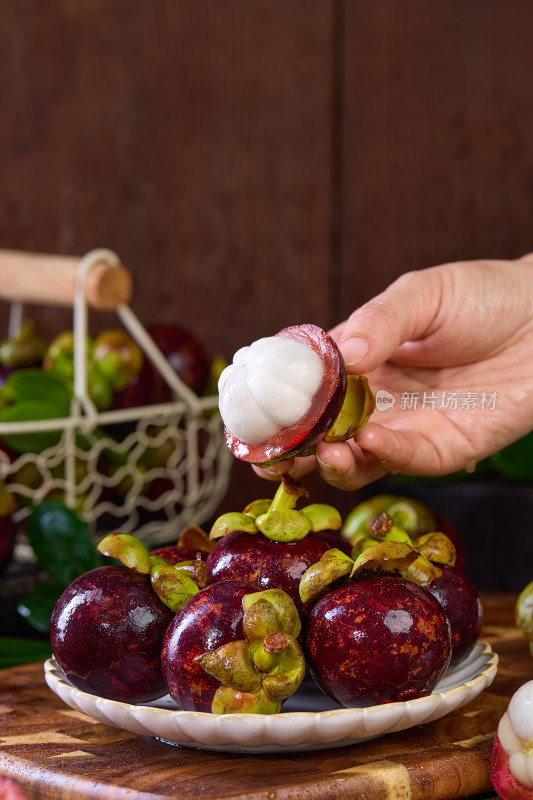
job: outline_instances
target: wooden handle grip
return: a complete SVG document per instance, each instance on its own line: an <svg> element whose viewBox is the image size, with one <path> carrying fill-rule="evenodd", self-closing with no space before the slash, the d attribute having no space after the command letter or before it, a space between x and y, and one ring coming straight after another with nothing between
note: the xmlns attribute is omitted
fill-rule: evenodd
<svg viewBox="0 0 533 800"><path fill-rule="evenodd" d="M0 297L6 300L17 300L28 303L62 306L73 306L74 302L77 273L80 258L60 255L50 255L9 250L0 250ZM112 311L130 300L132 292L132 280L129 271L122 265L115 266L103 260L96 263L88 270L85 280L85 300L91 307L102 310Z"/></svg>

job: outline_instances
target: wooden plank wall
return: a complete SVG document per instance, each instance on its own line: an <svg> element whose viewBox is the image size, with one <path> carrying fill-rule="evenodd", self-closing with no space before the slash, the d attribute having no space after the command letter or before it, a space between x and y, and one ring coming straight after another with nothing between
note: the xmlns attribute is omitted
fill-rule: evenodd
<svg viewBox="0 0 533 800"><path fill-rule="evenodd" d="M98 245L115 249L133 272L135 287L132 307L145 323L178 321L200 337L210 352L230 356L238 347L289 324L310 321L329 327L404 271L453 259L480 256L517 256L533 247L533 4L528 0L309 0L53 0L5 0L0 5L0 247L80 255ZM262 484L239 464L227 502L233 507L262 490ZM50 336L70 325L70 313L51 308L30 310ZM114 323L108 315L96 315L91 322L95 330Z"/></svg>

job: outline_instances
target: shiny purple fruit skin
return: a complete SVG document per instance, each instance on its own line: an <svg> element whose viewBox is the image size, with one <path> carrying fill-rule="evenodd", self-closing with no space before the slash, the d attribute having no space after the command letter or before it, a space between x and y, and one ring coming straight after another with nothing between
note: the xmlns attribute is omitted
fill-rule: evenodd
<svg viewBox="0 0 533 800"><path fill-rule="evenodd" d="M330 549L327 543L317 536L310 533L299 541L286 543L273 541L262 534L248 534L236 531L226 535L219 541L206 560L208 583L223 580L236 579L250 581L263 589L274 588L284 590L293 600L299 612L306 616L313 604L302 604L299 597L299 586L302 575L309 566L319 561L323 553Z"/></svg>
<svg viewBox="0 0 533 800"><path fill-rule="evenodd" d="M427 588L431 593L441 604L450 622L452 637L452 655L450 664L455 665L467 658L475 645L481 633L483 614L482 605L477 589L471 580L460 568L441 566L442 575L431 582Z"/></svg>
<svg viewBox="0 0 533 800"><path fill-rule="evenodd" d="M218 680L206 672L194 659L206 652L215 650L222 645L235 640L244 639L242 601L244 595L258 591L258 587L243 581L223 581L206 587L190 599L176 615L165 636L162 651L162 669L170 695L182 709L187 710L210 712L213 697L220 684Z"/></svg>
<svg viewBox="0 0 533 800"><path fill-rule="evenodd" d="M79 689L110 699L131 703L150 701L167 693L161 670L161 650L164 634L174 615L158 598L151 588L148 577L135 573L123 566L104 566L86 573L74 581L62 594L55 607L51 621L50 640L56 660L70 682Z"/></svg>
<svg viewBox="0 0 533 800"><path fill-rule="evenodd" d="M183 546L167 545L155 549L150 552L150 556L156 556L162 558L172 565L187 561L195 561L198 552L203 560L207 559L207 553Z"/></svg>
<svg viewBox="0 0 533 800"><path fill-rule="evenodd" d="M362 707L407 700L428 695L443 676L449 664L451 649L449 624L441 606L427 590L402 578L380 575L350 582L333 591L317 603L309 615L306 648L309 668L317 684L333 700L345 707Z"/></svg>

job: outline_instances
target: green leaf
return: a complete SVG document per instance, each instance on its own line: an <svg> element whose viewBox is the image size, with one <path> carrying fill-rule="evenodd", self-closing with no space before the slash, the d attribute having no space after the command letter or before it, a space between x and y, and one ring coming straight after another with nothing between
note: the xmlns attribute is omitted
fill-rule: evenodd
<svg viewBox="0 0 533 800"><path fill-rule="evenodd" d="M72 392L64 381L38 368L20 370L11 373L7 380L8 386L16 400L45 400L69 411Z"/></svg>
<svg viewBox="0 0 533 800"><path fill-rule="evenodd" d="M49 658L52 653L50 643L45 640L22 638L4 636L0 638L0 669L3 669L21 664L41 662Z"/></svg>
<svg viewBox="0 0 533 800"><path fill-rule="evenodd" d="M1 412L0 417L0 422L7 423L54 419L60 419L68 416L69 411L54 401L42 400L19 400ZM57 445L64 430L59 426L57 430L25 433L2 433L2 440L13 450L18 453L39 453L48 448Z"/></svg>
<svg viewBox="0 0 533 800"><path fill-rule="evenodd" d="M20 598L17 605L17 609L19 613L25 620L30 625L36 630L42 633L49 633L51 617L55 606L64 588L62 584L54 583L39 584L28 594Z"/></svg>
<svg viewBox="0 0 533 800"><path fill-rule="evenodd" d="M46 500L34 507L28 519L27 535L39 563L57 583L65 587L81 574L102 565L103 561L97 550L86 525L73 510L53 500Z"/></svg>

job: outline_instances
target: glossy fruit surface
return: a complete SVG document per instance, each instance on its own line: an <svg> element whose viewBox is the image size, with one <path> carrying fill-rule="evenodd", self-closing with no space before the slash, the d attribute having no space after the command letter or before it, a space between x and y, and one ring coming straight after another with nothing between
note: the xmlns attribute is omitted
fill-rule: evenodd
<svg viewBox="0 0 533 800"><path fill-rule="evenodd" d="M341 705L349 707L360 707L413 699L429 694L447 670L451 652L449 623L440 604L425 589L402 578L380 575L352 581L334 590L315 605L309 616L306 643L307 663L316 682L327 695Z"/></svg>
<svg viewBox="0 0 533 800"><path fill-rule="evenodd" d="M242 599L244 595L257 591L257 587L249 582L228 580L213 584L203 589L188 602L176 615L165 636L162 651L162 670L170 695L182 709L210 712L214 695L220 685L219 681L207 672L196 662L196 658L225 644L244 638Z"/></svg>
<svg viewBox="0 0 533 800"><path fill-rule="evenodd" d="M198 552L203 560L206 560L207 554L191 548L174 545L167 545L155 549L150 552L150 555L162 558L172 564L177 564L184 561L195 560Z"/></svg>
<svg viewBox="0 0 533 800"><path fill-rule="evenodd" d="M440 577L436 578L426 587L441 604L450 622L452 638L452 651L451 664L456 664L465 659L472 650L481 633L483 613L481 602L477 589L471 580L460 568L441 565L442 573Z"/></svg>
<svg viewBox="0 0 533 800"><path fill-rule="evenodd" d="M164 634L174 614L162 603L151 589L148 577L135 573L123 566L107 566L97 568L79 577L61 595L52 615L50 637L53 653L58 663L71 683L82 690L111 699L132 703L149 701L165 694L167 690L161 671L161 650Z"/></svg>
<svg viewBox="0 0 533 800"><path fill-rule="evenodd" d="M236 579L250 581L262 589L273 588L282 589L291 597L300 613L306 614L311 606L302 604L299 597L299 585L301 577L309 566L319 560L324 552L329 549L328 544L313 533L307 534L303 539L293 542L282 542L274 541L261 534L248 534L240 532L232 532L223 537L208 556L206 563L209 583L222 580Z"/></svg>

